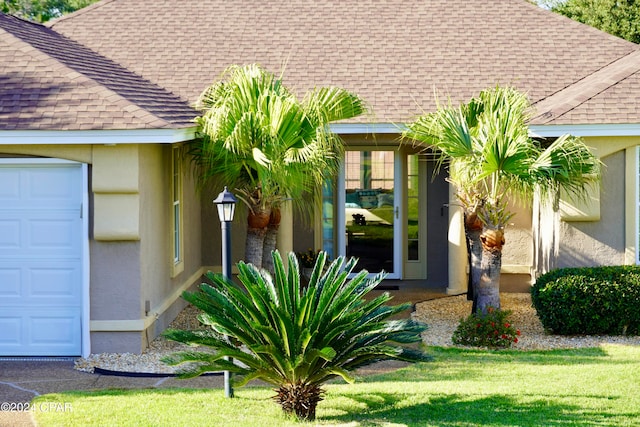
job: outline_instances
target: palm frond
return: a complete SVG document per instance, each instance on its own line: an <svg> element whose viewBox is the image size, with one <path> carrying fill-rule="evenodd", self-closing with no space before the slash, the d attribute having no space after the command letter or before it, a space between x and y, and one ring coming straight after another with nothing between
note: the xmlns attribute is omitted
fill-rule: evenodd
<svg viewBox="0 0 640 427"><path fill-rule="evenodd" d="M481 218L494 224L506 224L512 213L506 211L507 201L530 201L534 193L539 192L546 196L541 200L555 200L560 189L575 195L585 195L589 184L597 182L600 177L600 163L579 138L566 136L560 137L544 150L538 142L529 137L527 124L533 110L526 95L513 88L498 86L481 92L467 103L456 107L449 105L438 107L437 111L423 115L409 125L402 137L421 141L437 150L441 156L438 160L438 167L447 164L449 175L449 181L457 187L459 197L465 208L475 212L478 206L484 206Z"/></svg>
<svg viewBox="0 0 640 427"><path fill-rule="evenodd" d="M559 190L563 190L579 199L586 196L589 186L599 183L601 175L601 163L581 139L568 135L563 135L557 139L542 152L531 166L531 174L535 177L540 193L544 196L541 200L550 200L554 199Z"/></svg>
<svg viewBox="0 0 640 427"><path fill-rule="evenodd" d="M261 199L245 197L241 200L254 212L254 207L277 208L285 200L291 200L295 210L307 218L312 207L325 181L336 174L343 149L343 141L329 129L329 123L339 120L349 119L365 113L367 109L362 99L350 92L337 87L317 88L309 92L301 102L271 73L253 64L245 66L231 66L222 74L221 80L204 89L195 106L203 112L196 120L202 137L192 144L191 155L193 159L200 188L215 178L248 195L257 187L261 189Z"/></svg>
<svg viewBox="0 0 640 427"><path fill-rule="evenodd" d="M356 358L358 366L387 358L394 358L405 354L401 347L392 343L407 343L419 341L425 325L410 321L388 320L394 315L407 308L407 305L385 306L391 296L385 294L369 300L363 298L384 278L382 274L370 279L364 270L349 281L348 276L353 270L357 260L340 257L325 268L326 253L320 252L309 284L306 288L301 286L298 262L294 253L288 254L288 272L284 267L283 261L277 250L273 255L275 270L273 278L269 273L250 264L238 263L240 286L220 275L208 274L211 285L201 285L198 292L184 294L185 298L203 311L202 320L209 329L201 331L168 331L164 334L171 339L190 344L210 347L214 353L193 352L179 353L165 360L173 365L188 364L183 375L196 375L210 369L230 368L244 383L249 379L261 378L273 384L315 383L336 376L351 379L348 373ZM225 355L242 363L241 367L230 367L224 360ZM234 346L237 341L242 347Z"/></svg>

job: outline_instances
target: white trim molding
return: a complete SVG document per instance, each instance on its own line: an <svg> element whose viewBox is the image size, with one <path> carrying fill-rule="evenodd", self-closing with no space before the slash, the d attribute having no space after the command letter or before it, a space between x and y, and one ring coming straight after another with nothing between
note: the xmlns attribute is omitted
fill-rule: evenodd
<svg viewBox="0 0 640 427"><path fill-rule="evenodd" d="M640 124L578 124L574 125L529 125L530 135L534 137L557 137L566 134L577 136L640 136Z"/></svg>
<svg viewBox="0 0 640 427"><path fill-rule="evenodd" d="M530 136L535 137L557 137L566 134L570 134L576 136L640 136L640 123L633 124L578 124L556 125L529 125ZM338 123L330 125L330 130L335 133L344 135L353 134L400 134L408 128L405 124L397 123Z"/></svg>
<svg viewBox="0 0 640 427"><path fill-rule="evenodd" d="M0 131L0 145L70 145L103 144L107 145L122 144L139 144L156 143L167 144L193 140L196 136L196 126L178 129L152 129L130 130L80 130L58 131L25 130L5 131Z"/></svg>
<svg viewBox="0 0 640 427"><path fill-rule="evenodd" d="M329 125L330 130L335 133L344 135L349 134L399 134L408 128L404 124L384 123L338 123Z"/></svg>

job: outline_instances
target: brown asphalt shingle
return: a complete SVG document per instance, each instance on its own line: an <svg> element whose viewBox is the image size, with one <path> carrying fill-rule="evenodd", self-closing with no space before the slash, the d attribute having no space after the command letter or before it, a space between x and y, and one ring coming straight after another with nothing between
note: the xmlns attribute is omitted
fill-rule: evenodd
<svg viewBox="0 0 640 427"><path fill-rule="evenodd" d="M498 84L511 84L528 93L534 103L560 92L619 59L637 50L638 46L539 8L523 0L418 0L264 1L190 0L177 3L169 0L105 0L50 24L53 29L76 40L149 80L191 101L230 64L258 63L275 72L285 69L285 83L302 93L314 86L337 85L356 92L373 106L373 116L356 120L383 123L408 121L425 110L433 109L437 100L465 101L483 89ZM597 91L585 88L592 96L557 119L570 124L595 122L599 123L640 122L640 108L634 105L640 94L632 74L626 80Z"/></svg>
<svg viewBox="0 0 640 427"><path fill-rule="evenodd" d="M106 58L44 26L28 22L0 13L0 130L58 130L183 128L193 126L192 120L197 114L185 101Z"/></svg>
<svg viewBox="0 0 640 427"><path fill-rule="evenodd" d="M536 105L538 115L532 119L533 124L543 124L600 123L601 117L605 116L609 118L609 123L637 123L637 108L635 100L640 88L640 50L636 50L568 87L540 101Z"/></svg>

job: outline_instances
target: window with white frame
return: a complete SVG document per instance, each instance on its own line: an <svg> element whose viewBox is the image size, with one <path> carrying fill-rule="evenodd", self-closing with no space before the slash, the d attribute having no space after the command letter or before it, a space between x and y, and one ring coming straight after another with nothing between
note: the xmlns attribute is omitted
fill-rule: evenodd
<svg viewBox="0 0 640 427"><path fill-rule="evenodd" d="M182 227L182 154L181 147L176 146L172 148L171 165L171 192L172 214L172 234L173 274L174 276L182 272L184 267L183 262Z"/></svg>

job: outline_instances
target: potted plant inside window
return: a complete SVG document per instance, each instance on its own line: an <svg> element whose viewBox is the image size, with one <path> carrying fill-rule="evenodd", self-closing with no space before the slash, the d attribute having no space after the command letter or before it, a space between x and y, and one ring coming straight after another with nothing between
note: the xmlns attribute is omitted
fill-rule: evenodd
<svg viewBox="0 0 640 427"><path fill-rule="evenodd" d="M301 270L302 276L308 281L310 278L314 267L320 250L315 251L310 248L305 252L296 253Z"/></svg>

